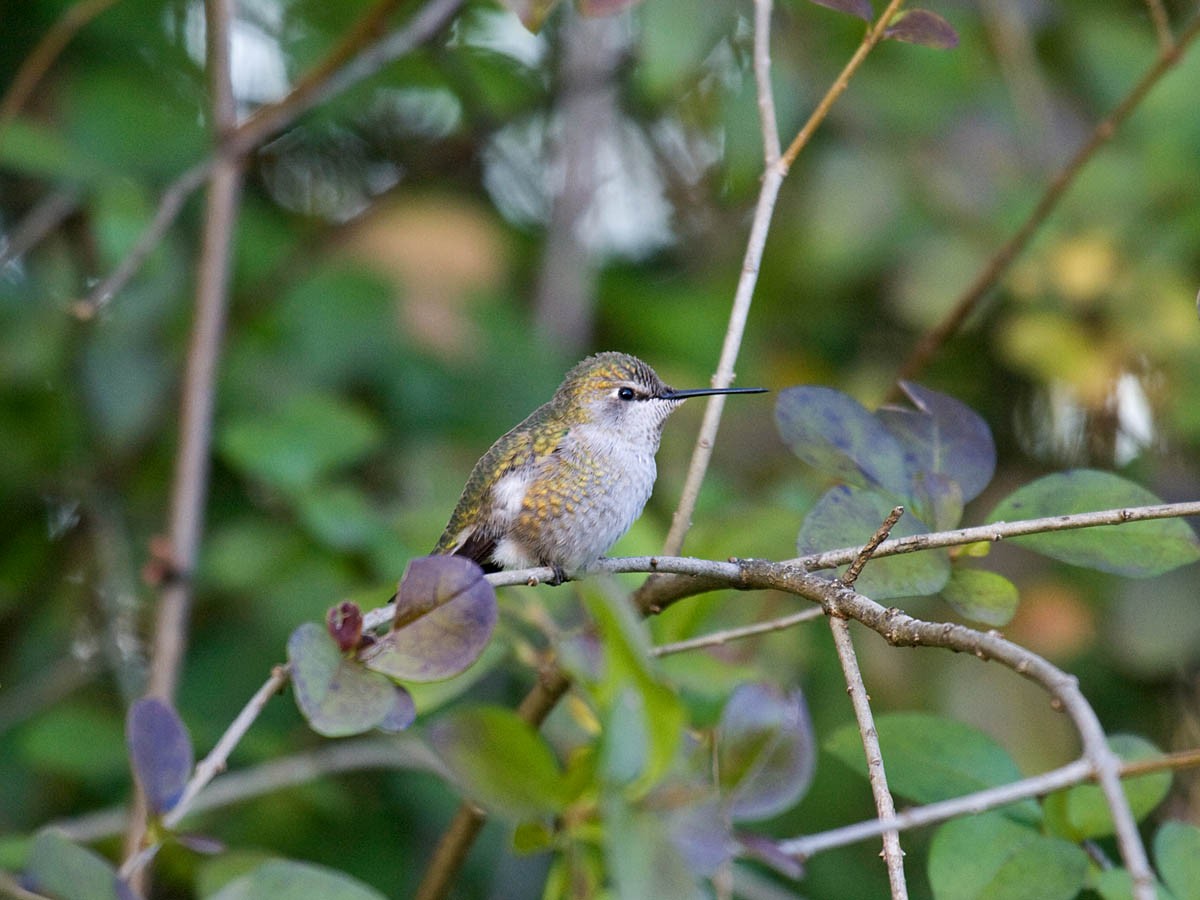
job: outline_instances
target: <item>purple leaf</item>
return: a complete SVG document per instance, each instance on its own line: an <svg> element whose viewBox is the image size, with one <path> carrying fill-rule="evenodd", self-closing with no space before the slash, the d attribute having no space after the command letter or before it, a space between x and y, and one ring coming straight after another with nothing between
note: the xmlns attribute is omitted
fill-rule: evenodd
<svg viewBox="0 0 1200 900"><path fill-rule="evenodd" d="M149 808L154 815L161 815L172 808L181 795L193 768L194 759L189 734L181 719L171 706L159 698L147 697L137 701L130 707L127 717L127 743L135 776L145 792Z"/></svg>
<svg viewBox="0 0 1200 900"><path fill-rule="evenodd" d="M884 33L884 38L926 46L936 49L952 49L958 45L959 39L957 32L945 19L930 11L921 9L915 9L901 12L892 19Z"/></svg>
<svg viewBox="0 0 1200 900"><path fill-rule="evenodd" d="M378 727L393 731L404 718L397 713L404 701L396 695L404 691L384 676L366 669L359 662L345 658L324 628L314 623L306 623L295 630L289 639L287 649L297 705L315 731L329 737L357 734Z"/></svg>
<svg viewBox="0 0 1200 900"><path fill-rule="evenodd" d="M804 795L812 778L815 762L815 741L806 705L799 690L785 695L773 686L753 683L738 686L724 708L717 730L718 782L731 817L736 820L758 820L776 815L790 808Z"/></svg>
<svg viewBox="0 0 1200 900"><path fill-rule="evenodd" d="M426 682L447 679L467 669L481 654L490 640L497 618L495 593L479 566L467 559L455 556L430 556L412 560L401 580L397 597L395 622L390 632L360 654L369 669L400 681Z"/></svg>
<svg viewBox="0 0 1200 900"><path fill-rule="evenodd" d="M913 408L886 405L876 412L876 417L902 444L908 457L911 473L942 473L956 481L961 489L963 502L978 496L991 480L995 470L996 452L989 426L979 414L957 399L910 382L905 382L900 385Z"/></svg>
<svg viewBox="0 0 1200 900"><path fill-rule="evenodd" d="M874 12L869 0L809 0L814 4L851 15L868 22L874 18Z"/></svg>

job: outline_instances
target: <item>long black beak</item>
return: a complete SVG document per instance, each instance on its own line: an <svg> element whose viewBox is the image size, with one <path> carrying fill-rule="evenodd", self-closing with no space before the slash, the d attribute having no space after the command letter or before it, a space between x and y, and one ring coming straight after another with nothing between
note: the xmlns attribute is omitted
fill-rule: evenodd
<svg viewBox="0 0 1200 900"><path fill-rule="evenodd" d="M767 388L748 387L746 388L712 388L677 390L668 388L660 395L660 399L675 400L683 400L691 397L721 394L754 394L767 392Z"/></svg>

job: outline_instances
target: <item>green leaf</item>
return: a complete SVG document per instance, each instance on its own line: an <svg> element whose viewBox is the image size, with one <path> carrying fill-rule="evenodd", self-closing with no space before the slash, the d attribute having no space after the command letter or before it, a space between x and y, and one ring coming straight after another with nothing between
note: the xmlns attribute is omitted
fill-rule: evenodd
<svg viewBox="0 0 1200 900"><path fill-rule="evenodd" d="M852 398L836 390L815 386L800 386L786 389L780 393L776 407L776 423L782 439L801 459L821 472L853 485L866 488L879 488L899 498L907 498L910 487L909 469L904 448L880 421ZM862 540L870 536L873 527Z"/></svg>
<svg viewBox="0 0 1200 900"><path fill-rule="evenodd" d="M890 788L896 793L919 803L934 802L1021 780L1021 772L1006 750L984 733L966 724L942 717L919 713L895 713L878 716L875 722ZM857 726L851 723L838 729L825 741L825 749L861 775L866 776L865 756ZM1004 808L1005 815L1034 824L1040 820L1040 812L1035 801L1025 800Z"/></svg>
<svg viewBox="0 0 1200 900"><path fill-rule="evenodd" d="M401 730L413 721L415 713L411 698L403 689L384 676L368 670L360 664L343 656L325 628L314 623L305 623L295 630L289 639L287 649L297 705L315 732L330 737L357 734L378 727L391 731Z"/></svg>
<svg viewBox="0 0 1200 900"><path fill-rule="evenodd" d="M18 117L6 123L3 138L0 142L0 161L4 166L28 175L62 181L95 183L105 175L105 168L103 164L65 142L60 135L24 118Z"/></svg>
<svg viewBox="0 0 1200 900"><path fill-rule="evenodd" d="M1053 793L1046 798L1043 804L1048 827L1058 834L1075 841L1113 835L1113 824L1103 792L1098 786L1086 784ZM1173 777L1168 770L1122 780L1122 786L1135 818L1140 821L1166 797ZM1162 754L1152 743L1136 735L1119 734L1108 737L1108 746L1123 760L1127 762L1160 758Z"/></svg>
<svg viewBox="0 0 1200 900"><path fill-rule="evenodd" d="M949 821L937 830L930 848L928 870L934 897L942 900L1069 900L1077 895L1084 884L1088 862L1086 853L1068 841L1043 835L1035 828L1015 821L996 811Z"/></svg>
<svg viewBox="0 0 1200 900"><path fill-rule="evenodd" d="M233 880L205 900L258 900L269 897L273 900L308 900L319 897L323 900L384 900L384 895L338 871L311 864L286 860L272 860Z"/></svg>
<svg viewBox="0 0 1200 900"><path fill-rule="evenodd" d="M108 862L92 851L74 844L59 832L45 829L37 834L32 843L25 870L25 878L34 891L64 900L119 900L116 872Z"/></svg>
<svg viewBox="0 0 1200 900"><path fill-rule="evenodd" d="M955 567L941 593L942 598L965 617L992 626L1003 626L1011 620L1019 603L1019 593L1015 585L1001 575L985 570Z"/></svg>
<svg viewBox="0 0 1200 900"><path fill-rule="evenodd" d="M1160 827L1154 839L1154 854L1159 873L1177 900L1200 900L1200 828L1186 822L1168 821Z"/></svg>
<svg viewBox="0 0 1200 900"><path fill-rule="evenodd" d="M427 728L427 737L466 796L498 816L517 821L561 812L569 798L565 780L550 747L530 725L510 710L498 707L476 706L459 708L440 717Z"/></svg>
<svg viewBox="0 0 1200 900"><path fill-rule="evenodd" d="M724 708L716 733L718 774L718 783L731 817L735 820L758 820L775 816L792 807L804 794L811 782L815 763L815 739L803 695L798 690L786 695L770 685L752 683L743 685L733 692Z"/></svg>
<svg viewBox="0 0 1200 900"><path fill-rule="evenodd" d="M444 680L463 672L475 662L489 643L498 616L495 593L480 567L471 560L456 556L427 556L410 561L399 585L393 629L361 655L367 667L394 679L424 682Z"/></svg>
<svg viewBox="0 0 1200 900"><path fill-rule="evenodd" d="M286 491L298 491L305 488L325 473L360 460L380 443L382 435L376 422L364 413L338 399L315 394L306 394L293 398L281 408L270 413L247 415L229 422L220 432L218 442L221 450L232 466L250 477Z"/></svg>
<svg viewBox="0 0 1200 900"><path fill-rule="evenodd" d="M1015 543L1067 563L1132 577L1154 576L1200 559L1200 545L1193 530L1182 519L1160 519L1107 526L1045 533L1012 538ZM1108 472L1082 469L1045 476L1021 488L999 503L988 518L989 523L1057 516L1124 507L1135 507L1162 504L1161 500L1141 486Z"/></svg>
<svg viewBox="0 0 1200 900"><path fill-rule="evenodd" d="M875 491L841 485L828 490L805 517L797 542L798 554L805 555L843 547L861 546L867 542L895 506L892 499ZM899 597L931 595L942 589L950 575L949 556L943 549L904 554L869 561L855 585L857 591L878 601ZM927 528L914 516L905 513L892 529L892 537L898 538L927 532ZM847 567L838 569L839 576Z"/></svg>
<svg viewBox="0 0 1200 900"><path fill-rule="evenodd" d="M1134 896L1132 879L1125 868L1115 867L1095 873L1093 877L1091 887L1105 900L1133 900ZM1155 885L1156 893L1156 900L1178 900L1177 895L1156 881Z"/></svg>
<svg viewBox="0 0 1200 900"><path fill-rule="evenodd" d="M601 751L603 770L610 779L625 785L632 796L643 793L657 782L675 759L686 722L685 712L678 694L660 678L656 662L650 655L650 642L645 622L637 618L630 603L622 596L589 594L584 600L599 629L601 660L599 675L581 671L577 673L588 685L600 708L602 717L611 727L605 729Z"/></svg>

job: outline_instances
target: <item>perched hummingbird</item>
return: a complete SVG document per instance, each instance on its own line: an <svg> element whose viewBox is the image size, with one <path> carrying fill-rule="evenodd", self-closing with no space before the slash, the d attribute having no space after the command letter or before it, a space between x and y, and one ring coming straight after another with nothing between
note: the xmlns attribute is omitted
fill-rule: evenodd
<svg viewBox="0 0 1200 900"><path fill-rule="evenodd" d="M762 393L763 388L673 390L645 362L625 353L605 352L586 358L568 372L552 399L496 441L475 466L434 553L467 556L489 571L544 566L555 569L556 583L591 566L632 526L650 496L657 475L655 457L665 419L687 397L732 393Z"/></svg>

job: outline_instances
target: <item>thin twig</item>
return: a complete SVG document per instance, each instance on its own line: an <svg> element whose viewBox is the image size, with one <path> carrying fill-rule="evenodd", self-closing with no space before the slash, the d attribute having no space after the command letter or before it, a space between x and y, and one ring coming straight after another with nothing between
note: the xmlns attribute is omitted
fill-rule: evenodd
<svg viewBox="0 0 1200 900"><path fill-rule="evenodd" d="M903 4L904 0L890 0L888 5L876 21L868 30L861 43L791 143L782 158L784 173L790 168L837 100L845 91L851 79L868 55L883 38L887 27Z"/></svg>
<svg viewBox="0 0 1200 900"><path fill-rule="evenodd" d="M775 205L786 171L779 161L779 139L769 77L771 0L755 0L754 65L758 96L757 100L764 148L764 172L721 352L712 382L714 387L728 387L733 381L735 364L739 353ZM725 395L715 395L709 398L689 463L684 484L663 549L665 554L676 554L681 551L707 470L723 412Z"/></svg>
<svg viewBox="0 0 1200 900"><path fill-rule="evenodd" d="M850 633L848 621L838 616L830 616L829 623L837 654L854 712L867 763L868 778L879 819L889 821L895 814L895 804L889 787L882 753L867 692ZM887 538L905 510L901 505L890 511L839 580L851 588L878 548ZM882 834L883 854L893 900L906 900L908 895L903 863L903 854L898 831L888 830Z"/></svg>
<svg viewBox="0 0 1200 900"><path fill-rule="evenodd" d="M310 76L304 77L288 95L276 103L263 106L240 126L232 130L213 155L199 162L176 178L164 192L154 216L114 271L74 306L76 315L86 319L96 315L134 276L178 216L185 202L223 161L241 159L305 112L345 90L426 41L442 29L465 0L433 0L395 33L363 49L358 42L365 42L375 34L381 17L395 8L396 0L383 0L362 19Z"/></svg>
<svg viewBox="0 0 1200 900"><path fill-rule="evenodd" d="M869 540L861 549L840 579L846 586L853 586L865 566L874 556L878 548L890 535L891 530L903 515L904 511L904 506L898 506L893 508Z"/></svg>
<svg viewBox="0 0 1200 900"><path fill-rule="evenodd" d="M1174 41L1168 16L1162 0L1145 0L1150 17L1153 23L1160 52L1167 53L1173 49Z"/></svg>
<svg viewBox="0 0 1200 900"><path fill-rule="evenodd" d="M785 630L801 623L822 617L825 613L818 607L810 607L792 614L746 626L726 629L693 638L655 646L651 651L654 656L661 657L701 649L711 648L747 638Z"/></svg>
<svg viewBox="0 0 1200 900"><path fill-rule="evenodd" d="M117 2L117 0L82 0L67 9L27 56L23 60L9 88L0 102L0 142L9 124L24 106L41 80L70 41L84 26Z"/></svg>
<svg viewBox="0 0 1200 900"><path fill-rule="evenodd" d="M1135 111L1152 88L1181 60L1188 45L1200 35L1200 15L1198 15L1176 41L1163 48L1152 66L1110 114L1095 126L1090 136L1047 186L1031 213L1005 244L1001 246L956 301L948 314L923 336L900 368L895 382L914 380L943 345L957 333L971 314L995 286L1014 260L1023 250L1097 151L1108 142L1129 116Z"/></svg>
<svg viewBox="0 0 1200 900"><path fill-rule="evenodd" d="M290 676L290 668L285 665L277 665L273 669L270 677L254 694L240 713L228 727L210 753L199 763L176 804L163 818L163 825L172 829L190 812L198 794L209 784L216 775L225 770L230 755L270 700L283 689Z"/></svg>
<svg viewBox="0 0 1200 900"><path fill-rule="evenodd" d="M202 243L197 269L196 308L181 396L180 433L172 487L169 528L169 568L158 603L150 662L147 693L172 701L175 693L186 647L192 595L192 577L199 551L207 493L217 369L227 308L229 274L241 179L240 163L223 158L214 168L210 182ZM209 79L212 126L216 136L227 133L234 125L236 115L230 74L230 27L233 16L233 0L206 0L207 68ZM146 829L145 803L139 789L125 844L127 862L137 857Z"/></svg>
<svg viewBox="0 0 1200 900"><path fill-rule="evenodd" d="M868 778L879 820L889 821L895 816L895 806L888 783L882 754L867 693L850 635L848 620L837 616L830 616L829 624L859 729L867 764ZM887 869L892 900L906 900L908 895L903 863L904 854L897 829L889 829L882 833L882 855Z"/></svg>
<svg viewBox="0 0 1200 900"><path fill-rule="evenodd" d="M41 199L11 231L0 250L0 268L6 266L10 261L18 259L50 233L79 207L79 197L76 191L68 188L53 191Z"/></svg>

